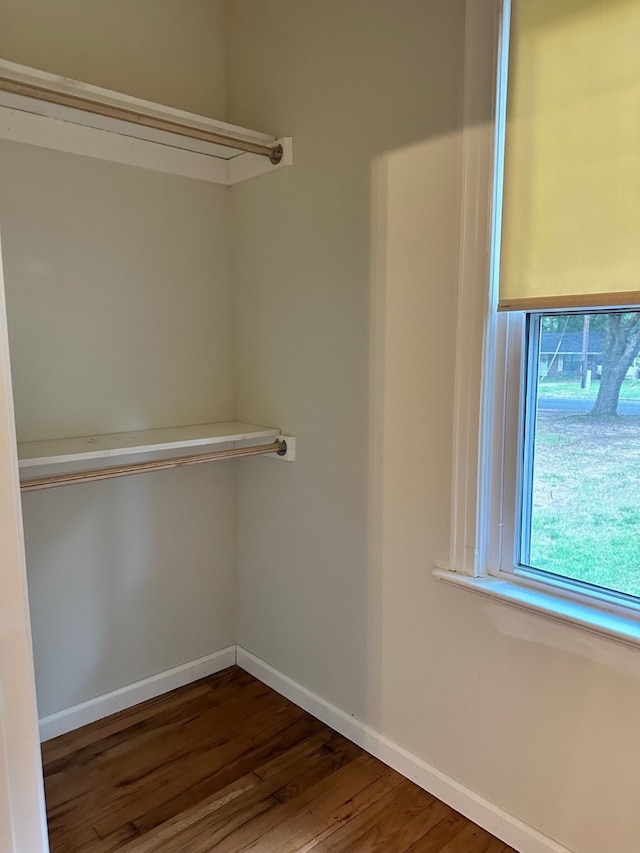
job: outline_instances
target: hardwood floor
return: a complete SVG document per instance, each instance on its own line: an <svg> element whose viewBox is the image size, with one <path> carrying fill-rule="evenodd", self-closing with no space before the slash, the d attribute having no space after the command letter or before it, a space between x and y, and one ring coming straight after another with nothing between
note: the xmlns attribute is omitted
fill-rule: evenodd
<svg viewBox="0 0 640 853"><path fill-rule="evenodd" d="M510 848L238 668L233 668L42 744L51 853L209 853L340 853L353 850L362 853L515 853Z"/></svg>

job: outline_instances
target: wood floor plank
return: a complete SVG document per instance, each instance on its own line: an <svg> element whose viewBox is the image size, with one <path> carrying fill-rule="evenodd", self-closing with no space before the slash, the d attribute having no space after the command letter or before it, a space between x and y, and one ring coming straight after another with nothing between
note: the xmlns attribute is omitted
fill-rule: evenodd
<svg viewBox="0 0 640 853"><path fill-rule="evenodd" d="M233 796L228 796L223 800L215 795L199 803L191 809L164 823L145 835L143 841L133 844L122 853L150 853L158 851L169 853L179 853L187 844L189 850L208 849L254 818L272 808L283 804L272 795L283 787L283 783L293 782L299 792L335 772L336 755L322 745L316 751L299 758L293 766L284 766L279 774L271 775L264 781L255 776L255 782ZM352 758L345 752L342 757L347 763Z"/></svg>
<svg viewBox="0 0 640 853"><path fill-rule="evenodd" d="M402 778L399 774L369 756L361 756L331 776L280 808L249 824L244 832L237 837L233 834L224 842L216 847L216 853L302 853L306 853L313 845L373 803L389 790L399 784ZM253 836L249 842L247 835Z"/></svg>
<svg viewBox="0 0 640 853"><path fill-rule="evenodd" d="M185 696L180 703L155 714L118 728L78 747L72 751L67 748L65 754L50 758L46 766L51 791L55 786L57 778L64 778L64 772L85 774L84 768L89 766L94 774L101 765L110 764L115 756L136 750L139 744L147 740L154 741L172 728L186 725L189 720L196 719L211 709L210 699L211 689L204 685L202 691L190 696Z"/></svg>
<svg viewBox="0 0 640 853"><path fill-rule="evenodd" d="M402 780L397 786L365 810L324 839L316 843L311 849L312 853L343 853L350 850L356 850L368 853L373 851L400 850L405 848L397 846L389 846L389 839L419 815L426 813L437 801L430 795L407 780Z"/></svg>
<svg viewBox="0 0 640 853"><path fill-rule="evenodd" d="M424 834L414 843L410 847L406 848L406 853L441 853L442 848L464 828L469 823L463 816L452 810L448 810L447 815Z"/></svg>
<svg viewBox="0 0 640 853"><path fill-rule="evenodd" d="M85 790L89 781L92 793L97 794L102 783L124 785L133 781L133 777L139 778L187 752L194 745L199 745L203 742L214 743L216 732L225 732L229 736L242 734L244 722L261 714L269 716L287 708L287 703L260 684L256 683L221 704L207 703L207 697L199 697L186 705L182 715L173 711L156 715L153 722L145 721L136 724L123 738L121 733L104 738L86 749L52 763L47 767L48 793L53 808L58 801L57 792L60 787L73 795L73 781ZM135 762L128 762L125 757L135 753ZM116 772L120 778L113 778Z"/></svg>
<svg viewBox="0 0 640 853"><path fill-rule="evenodd" d="M310 810L317 801L333 794L339 800L347 788L353 793L366 787L380 777L380 769L376 767L373 761L361 755L347 766L333 774L327 779L319 782L293 800L284 805L278 803L276 808L257 819L247 822L238 830L230 834L215 846L216 853L235 853L263 841L266 835L302 813L308 815ZM193 853L205 853L197 849Z"/></svg>
<svg viewBox="0 0 640 853"><path fill-rule="evenodd" d="M254 796L252 802L247 802L248 798L243 796L254 790L260 781L254 774L249 774L243 779L239 780L217 794L204 800L197 805L146 833L139 839L122 848L122 853L155 853L155 851L169 851L177 846L179 850L183 850L189 837L193 838L196 832L206 833L209 842L212 846L216 841L215 824L224 820L229 832L276 804L275 802L267 803L268 796ZM234 821L234 815L239 815L241 819ZM232 805L236 805L235 813Z"/></svg>
<svg viewBox="0 0 640 853"><path fill-rule="evenodd" d="M169 705L160 704L163 697L157 697L153 700L136 707L136 713L132 714L129 710L117 713L91 724L52 739L42 744L42 757L43 767L47 770L55 763L99 743L102 738L114 735L142 721L153 717L158 707L162 707L166 711L175 708L200 696L208 696L212 690L207 684L198 684L182 691L175 696L171 696Z"/></svg>
<svg viewBox="0 0 640 853"><path fill-rule="evenodd" d="M319 750L317 754L322 755L322 760L315 763L306 770L295 777L284 780L284 784L274 791L273 796L280 804L284 804L294 799L314 784L331 775L354 759L360 753L359 749L352 744L345 742L344 748L340 750L332 750L325 748Z"/></svg>
<svg viewBox="0 0 640 853"><path fill-rule="evenodd" d="M294 782L298 788L302 784L300 778L317 780L331 774L336 767L332 759L330 765L327 761L327 755L334 755L321 746L316 750L307 753L290 764L283 766L281 773L271 776L264 780L257 776L258 784L252 787L242 799L241 807L258 797L270 797L285 785ZM142 832L148 832L160 825L165 825L167 821L155 812L145 814L140 818L136 819L136 824ZM196 804L191 808L197 813L208 801L215 802L219 795L217 791L206 797L196 796ZM179 818L184 814L185 809L177 813ZM312 783L307 782L307 787ZM310 774L311 769L314 773Z"/></svg>
<svg viewBox="0 0 640 853"><path fill-rule="evenodd" d="M135 843L122 853L181 853L186 849L191 853L206 853L210 850L239 849L256 840L261 841L267 831L282 822L290 812L271 796L272 791L282 785L282 776L278 775L262 781L233 802L217 808L214 802L209 809L196 807L188 818L188 825L180 827L180 818L168 825L163 825L147 836L150 844ZM307 756L293 773L297 772L309 760Z"/></svg>
<svg viewBox="0 0 640 853"><path fill-rule="evenodd" d="M119 826L136 819L153 804L161 809L161 820L167 819L191 802L193 791L188 783L201 782L216 774L215 791L229 783L228 765L237 762L255 743L288 732L294 723L304 713L298 709L286 707L278 713L265 712L245 720L240 728L229 725L225 733L212 733L212 740L206 740L198 746L192 742L186 743L167 763L165 752L160 753L161 762L154 771L128 778L131 756L127 760L126 765L115 768L107 779L98 784L95 778L87 774L88 785L95 784L96 788L67 799L61 806L53 806L50 810L50 835L65 834L70 831L69 820L80 827L86 822L90 822L98 829L101 838L117 830ZM140 770L147 767L148 757L146 747L140 758ZM76 778L73 785L74 793L81 779ZM111 782L111 796L105 795ZM267 745L262 751L263 756L270 749Z"/></svg>
<svg viewBox="0 0 640 853"><path fill-rule="evenodd" d="M314 735L297 744L283 753L270 759L253 770L261 779L266 779L280 772L284 766L292 763L297 757L301 757L308 752L312 751L321 746L326 745L328 749L335 751L342 751L347 744L357 749L350 741L325 726L321 724L318 732Z"/></svg>
<svg viewBox="0 0 640 853"><path fill-rule="evenodd" d="M222 672L43 744L43 752L51 853L408 853L516 853L510 848L237 667Z"/></svg>
<svg viewBox="0 0 640 853"><path fill-rule="evenodd" d="M467 822L463 829L450 840L438 853L500 853L504 846L502 842L483 829L479 827Z"/></svg>
<svg viewBox="0 0 640 853"><path fill-rule="evenodd" d="M241 752L246 748L245 739L265 729L266 725L286 727L300 714L289 710L286 705L262 709L260 715L221 728L207 725L216 721L216 717L211 718L206 713L186 729L178 727L172 732L165 732L153 741L140 743L135 751L112 750L106 758L100 756L87 768L80 766L46 776L46 793L50 818L54 821L80 805L102 810L112 811L119 801L129 802L143 791L152 789L184 773L190 762L202 759L203 754L219 755L218 763L223 764L231 758L233 752ZM111 791L113 796L105 798L105 791Z"/></svg>
<svg viewBox="0 0 640 853"><path fill-rule="evenodd" d="M250 771L256 762L273 755L275 751L281 752L316 730L318 725L315 721L302 717L289 724L280 724L278 729L272 728L265 730L264 740L253 744L239 756L213 761L207 753L189 764L188 772L176 778L161 788L152 789L136 799L135 803L126 805L112 823L132 817L142 832L147 832L196 803L201 801Z"/></svg>
<svg viewBox="0 0 640 853"><path fill-rule="evenodd" d="M157 713L167 711L198 696L215 696L218 702L223 700L228 693L255 682L254 678L236 666L232 667L220 673L195 682L116 713L76 730L49 740L42 744L42 758L45 769L53 762L101 740L101 739L126 729L141 721L154 717Z"/></svg>
<svg viewBox="0 0 640 853"><path fill-rule="evenodd" d="M165 724L163 720L156 730L133 734L130 742L114 745L109 738L105 740L104 747L86 766L81 762L60 767L56 765L47 771L47 793L52 810L72 798L82 795L99 798L103 787L127 788L148 775L166 771L171 765L202 751L203 747L213 750L235 739L243 740L249 732L261 731L266 721L277 720L283 712L289 719L294 716L286 703L269 696L261 696L250 701L249 705L229 703L230 707L213 707Z"/></svg>

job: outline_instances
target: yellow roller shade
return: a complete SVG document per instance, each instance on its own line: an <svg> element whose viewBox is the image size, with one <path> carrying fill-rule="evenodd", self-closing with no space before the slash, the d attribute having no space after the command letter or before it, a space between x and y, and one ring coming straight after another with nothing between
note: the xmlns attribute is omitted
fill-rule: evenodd
<svg viewBox="0 0 640 853"><path fill-rule="evenodd" d="M502 311L640 304L640 0L512 0L505 150L504 194L500 269L499 307Z"/></svg>

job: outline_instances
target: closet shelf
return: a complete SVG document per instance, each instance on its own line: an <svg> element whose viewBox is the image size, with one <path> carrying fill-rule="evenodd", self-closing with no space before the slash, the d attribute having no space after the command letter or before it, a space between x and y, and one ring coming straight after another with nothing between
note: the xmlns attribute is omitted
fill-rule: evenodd
<svg viewBox="0 0 640 853"><path fill-rule="evenodd" d="M19 443L18 447L19 467L21 471L42 466L124 457L190 448L203 447L231 442L277 438L280 434L280 429L238 422L222 422L218 423L108 434Z"/></svg>
<svg viewBox="0 0 640 853"><path fill-rule="evenodd" d="M281 169L292 164L292 140L288 137L278 139L272 136L41 71L0 59L0 138L32 145L194 178L228 186Z"/></svg>

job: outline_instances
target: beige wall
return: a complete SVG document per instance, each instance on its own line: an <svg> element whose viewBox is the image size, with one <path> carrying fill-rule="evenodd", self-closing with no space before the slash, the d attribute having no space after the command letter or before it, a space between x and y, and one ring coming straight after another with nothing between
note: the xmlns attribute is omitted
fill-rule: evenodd
<svg viewBox="0 0 640 853"><path fill-rule="evenodd" d="M157 102L224 120L226 109L226 55L223 37L225 8L222 0L57 0L0 0L0 57L8 60Z"/></svg>
<svg viewBox="0 0 640 853"><path fill-rule="evenodd" d="M211 184L4 141L0 163L0 222L3 236L18 437L22 441L206 422L232 416L234 403L232 386L227 191Z"/></svg>
<svg viewBox="0 0 640 853"><path fill-rule="evenodd" d="M244 466L239 501L239 640L279 668L361 717L368 716L380 647L381 576L371 563L369 538L372 487L383 472L369 468L371 412L381 406L383 338L387 300L400 307L405 287L427 295L435 309L425 316L418 349L408 353L419 373L414 390L421 401L423 364L434 363L429 405L443 415L406 428L410 439L419 436L426 453L416 459L429 481L442 483L434 514L425 513L422 535L447 543L451 390L443 361L428 343L435 335L452 334L456 273L456 216L458 183L462 3L404 2L391 14L391 4L364 2L284 2L273 15L258 3L234 2L230 7L230 99L233 121L267 122L294 137L296 165L286 173L235 189L235 238L236 354L239 415L255 410L257 418L273 418L298 437L300 452L295 466L273 469ZM385 256L388 173L406 157L421 161L414 181L426 191L412 230L427 256L435 253L431 269L415 268L420 280L407 282L390 274ZM255 69L276 62L283 75L277 86L256 76ZM423 585L429 567L427 555L420 557ZM273 529L274 513L280 519L281 537ZM372 327L373 300L380 309Z"/></svg>
<svg viewBox="0 0 640 853"><path fill-rule="evenodd" d="M0 228L2 232L18 439L28 440L234 419L235 406L232 371L228 189L202 182L12 143L0 147ZM26 495L23 502L39 713L46 715L223 648L235 641L234 470L225 464ZM224 119L225 97L223 3L139 4L101 3L11 3L0 1L0 55L184 107L199 107ZM142 52L139 64L124 61L135 45ZM177 79L169 85L162 69L169 60Z"/></svg>
<svg viewBox="0 0 640 853"><path fill-rule="evenodd" d="M239 483L239 643L293 679L361 719L495 804L579 853L635 850L640 826L636 804L640 796L638 651L442 586L430 576L435 558L446 559L449 546L456 275L459 246L460 149L464 21L462 0L284 0L274 5L255 0L230 2L230 120L271 127L295 137L295 168L239 189L235 195L235 251L236 339L239 415L277 422L298 436L298 461L292 466L243 465Z"/></svg>

